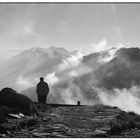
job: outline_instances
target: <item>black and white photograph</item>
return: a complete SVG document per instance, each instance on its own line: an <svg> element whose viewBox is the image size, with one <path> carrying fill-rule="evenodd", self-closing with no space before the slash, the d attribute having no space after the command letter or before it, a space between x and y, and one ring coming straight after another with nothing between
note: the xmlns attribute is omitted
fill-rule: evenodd
<svg viewBox="0 0 140 140"><path fill-rule="evenodd" d="M0 2L0 138L140 138L140 2Z"/></svg>

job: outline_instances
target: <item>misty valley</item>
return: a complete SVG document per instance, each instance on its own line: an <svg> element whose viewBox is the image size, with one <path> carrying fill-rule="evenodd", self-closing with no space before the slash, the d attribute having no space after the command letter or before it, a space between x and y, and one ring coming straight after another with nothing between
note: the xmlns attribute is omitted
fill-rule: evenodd
<svg viewBox="0 0 140 140"><path fill-rule="evenodd" d="M140 74L140 48L111 48L103 51L90 53L86 54L77 50L69 51L63 48L53 47L49 48L34 48L26 50L14 56L7 60L1 65L0 74L0 86L2 90L0 92L0 109L1 115L0 120L1 124L0 129L0 137L139 137L140 127ZM40 76L44 77L44 79L49 85L50 90L47 99L47 105L39 104L37 99L36 88ZM25 97L20 97L21 95Z"/></svg>
<svg viewBox="0 0 140 140"><path fill-rule="evenodd" d="M63 48L51 47L46 49L42 48L33 48L25 51L15 56L8 60L5 64L1 66L0 73L0 85L1 89L7 87L9 87L24 95L28 97L33 101L37 102L36 89L36 85L39 79L39 77L43 76L44 80L48 82L50 88L50 92L48 96L47 103L69 104L77 104L77 101L79 101L84 105L88 105L103 104L112 106L116 106L126 111L133 111L139 114L140 113L139 104L139 92L140 76L139 72L140 68L140 49L136 48L119 48L121 49L113 48L107 50L95 53L88 54L86 55L79 51L72 51L70 52Z"/></svg>

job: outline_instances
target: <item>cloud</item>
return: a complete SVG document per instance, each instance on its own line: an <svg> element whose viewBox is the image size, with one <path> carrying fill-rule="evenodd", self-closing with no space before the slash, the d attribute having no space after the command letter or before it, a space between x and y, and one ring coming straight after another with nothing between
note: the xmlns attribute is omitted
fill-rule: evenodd
<svg viewBox="0 0 140 140"><path fill-rule="evenodd" d="M84 45L82 48L83 54L84 52L86 56L87 55L93 53L97 53L103 51L104 51L111 48L111 47L108 46L107 41L104 37L102 40L97 43L94 43L94 42L87 45Z"/></svg>
<svg viewBox="0 0 140 140"><path fill-rule="evenodd" d="M140 96L139 98L140 87L134 86L133 86L129 89L125 89L125 88L121 90L119 89L115 89L111 91L109 91L98 89L98 95L102 103L102 104L112 106L116 106L123 110L128 112L129 111L134 111L136 113L140 114Z"/></svg>
<svg viewBox="0 0 140 140"><path fill-rule="evenodd" d="M101 54L100 59L99 61L107 63L105 62L108 62L115 57L115 55L116 51L120 49L121 48L128 48L131 46L127 46L122 43L119 43L113 46L107 44L109 43L107 41L104 37L102 40L97 43L92 43L86 47L88 49L84 51L86 53L84 54L98 53L103 54L102 56ZM104 56L104 51L105 52L109 53L105 55Z"/></svg>
<svg viewBox="0 0 140 140"><path fill-rule="evenodd" d="M90 44L90 45L92 48L92 52L98 52L103 51L107 49L109 49L109 47L107 45L107 41L104 37L100 42L95 44L95 43Z"/></svg>
<svg viewBox="0 0 140 140"><path fill-rule="evenodd" d="M58 82L59 80L56 75L54 71L53 73L47 74L45 78L45 80L50 84L48 85L52 85Z"/></svg>
<svg viewBox="0 0 140 140"><path fill-rule="evenodd" d="M24 36L29 35L30 35L34 34L34 30L33 23L28 23L24 25L23 25L22 29L21 29Z"/></svg>
<svg viewBox="0 0 140 140"><path fill-rule="evenodd" d="M33 86L33 82L32 84L31 80L28 80L30 79L23 77L21 74L16 80L16 85L18 88L18 90L22 90Z"/></svg>
<svg viewBox="0 0 140 140"><path fill-rule="evenodd" d="M49 84L52 85L53 85L60 81L68 78L72 76L76 76L80 74L78 73L77 69L77 66L79 66L81 62L83 54L80 53L82 52L78 52L74 54L67 58L63 59L63 62L57 66L56 70L53 72L46 75L45 80L48 81Z"/></svg>
<svg viewBox="0 0 140 140"><path fill-rule="evenodd" d="M62 21L58 23L58 31L62 33L66 33L70 31L70 29L67 22L63 21Z"/></svg>
<svg viewBox="0 0 140 140"><path fill-rule="evenodd" d="M73 77L79 76L92 71L92 69L87 66L83 65L81 62L83 59L83 55L82 53L77 51L78 52L76 52L69 57L62 60L64 61L56 67L56 70L50 73L46 74L45 79L49 84L53 86L53 85L58 83L59 82L70 79L73 79Z"/></svg>
<svg viewBox="0 0 140 140"><path fill-rule="evenodd" d="M68 75L71 76L78 76L78 72L75 70L73 70L69 72Z"/></svg>
<svg viewBox="0 0 140 140"><path fill-rule="evenodd" d="M16 55L17 55L25 50L23 49L25 48L4 48L4 47L0 49L0 62L2 62L6 64L7 62L6 61L10 59Z"/></svg>
<svg viewBox="0 0 140 140"><path fill-rule="evenodd" d="M39 37L38 36L38 35L35 31L35 26L33 21L32 21L26 20L28 21L20 22L19 22L17 26L18 26L18 29L14 29L17 30L17 34L19 34L23 37L27 37L31 36L35 38Z"/></svg>
<svg viewBox="0 0 140 140"><path fill-rule="evenodd" d="M85 100L81 93L81 89L77 86L76 87L76 83L75 85L71 80L68 84L67 88L66 88L60 90L61 94L61 96L65 104L77 104L77 101L81 101L83 105L84 103L85 105Z"/></svg>
<svg viewBox="0 0 140 140"><path fill-rule="evenodd" d="M68 58L67 59L63 59L63 62L58 66L58 70L60 71L64 71L66 69L78 66L83 58L83 54L81 52L77 52L77 53L72 55Z"/></svg>
<svg viewBox="0 0 140 140"><path fill-rule="evenodd" d="M122 44L121 43L112 48L110 47L111 48L106 51L108 51L108 55L104 56L102 56L100 57L100 61L107 62L108 62L115 57L115 55L118 49L119 50L121 48L127 48Z"/></svg>
<svg viewBox="0 0 140 140"><path fill-rule="evenodd" d="M118 49L122 48L120 47L126 47L121 43L117 44L113 46L108 45L108 40L107 42L106 38L103 38L102 40L97 43L92 43L88 46L90 47L89 50L90 48L90 53L93 52L91 53L95 53L108 50L113 48Z"/></svg>
<svg viewBox="0 0 140 140"><path fill-rule="evenodd" d="M31 20L24 19L22 20L18 19L14 21L16 22L12 25L10 30L9 31L9 35L10 41L13 41L12 44L13 45L17 47L23 46L23 48L32 48L33 46L37 46L40 42L40 33L39 35L36 31L35 22Z"/></svg>
<svg viewBox="0 0 140 140"><path fill-rule="evenodd" d="M12 24L10 32L14 35L24 36L32 34L34 31L34 23L33 22L29 20L26 20L22 19L24 20L16 19L18 20L14 20L16 21Z"/></svg>

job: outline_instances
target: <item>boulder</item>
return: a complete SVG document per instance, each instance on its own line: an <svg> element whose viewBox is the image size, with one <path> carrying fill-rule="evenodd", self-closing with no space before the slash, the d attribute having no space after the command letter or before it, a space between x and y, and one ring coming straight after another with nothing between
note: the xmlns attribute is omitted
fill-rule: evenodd
<svg viewBox="0 0 140 140"><path fill-rule="evenodd" d="M18 110L19 112L31 114L34 113L38 114L37 111L37 110L34 105L32 101L27 97L23 95L18 93L14 90L10 88L5 88L1 90L0 93L0 104L1 106L5 106L9 108L9 107L12 108L12 109L17 111Z"/></svg>

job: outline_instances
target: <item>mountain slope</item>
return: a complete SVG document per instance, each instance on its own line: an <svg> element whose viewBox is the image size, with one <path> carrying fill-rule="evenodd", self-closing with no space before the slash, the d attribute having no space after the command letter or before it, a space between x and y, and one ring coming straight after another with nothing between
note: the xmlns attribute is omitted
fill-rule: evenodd
<svg viewBox="0 0 140 140"><path fill-rule="evenodd" d="M23 77L30 79L34 79L36 77L44 76L48 73L52 71L55 71L57 66L62 63L64 59L66 59L71 56L72 53L62 48L52 47L48 48L33 48L25 51L13 57L9 60L8 60L6 64L1 66L0 73L0 82L1 88L5 87L6 86L10 86L14 88L15 88L16 81L20 76Z"/></svg>
<svg viewBox="0 0 140 140"><path fill-rule="evenodd" d="M127 48L129 49L124 48L119 50L116 53L116 57L109 62L100 67L95 73L98 78L98 85L104 87L108 89L118 88L122 89L123 88L130 88L133 84L136 85L140 85L140 49L136 48Z"/></svg>

